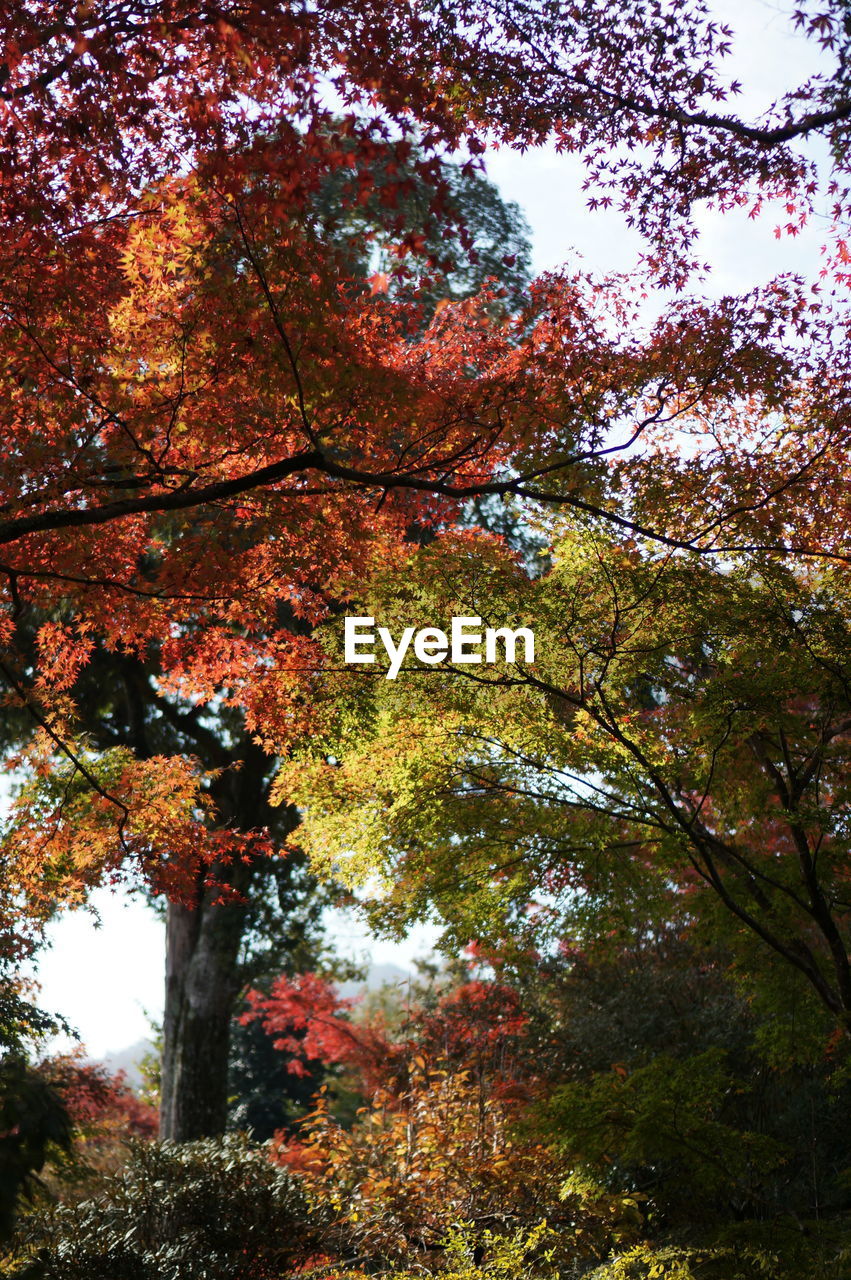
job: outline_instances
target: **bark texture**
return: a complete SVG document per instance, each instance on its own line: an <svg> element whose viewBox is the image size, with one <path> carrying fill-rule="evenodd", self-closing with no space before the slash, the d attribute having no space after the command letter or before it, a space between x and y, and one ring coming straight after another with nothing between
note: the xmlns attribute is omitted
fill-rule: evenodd
<svg viewBox="0 0 851 1280"><path fill-rule="evenodd" d="M206 901L193 910L179 904L169 904L167 914L165 995L162 1074L161 1137L178 1141L189 1141L223 1133L227 1120L230 1026L239 986L238 957L244 927L245 909L237 905L214 905Z"/></svg>

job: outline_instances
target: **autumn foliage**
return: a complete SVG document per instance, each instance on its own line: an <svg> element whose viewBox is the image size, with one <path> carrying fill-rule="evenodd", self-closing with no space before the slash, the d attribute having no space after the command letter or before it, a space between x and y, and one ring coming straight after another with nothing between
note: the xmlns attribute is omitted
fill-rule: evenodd
<svg viewBox="0 0 851 1280"><path fill-rule="evenodd" d="M612 1278L817 1274L815 1256L756 1237L791 1219L818 1242L818 1267L846 1268L844 1154L834 1138L851 1031L848 528L851 38L843 0L804 0L791 14L790 35L816 59L761 105L742 73L732 23L703 0L463 0L125 4L0 0L0 671L5 711L0 745L14 792L1 837L0 962L6 970L38 952L50 919L100 887L130 884L170 904L162 1132L195 1139L225 1127L230 1012L249 987L244 1020L264 1028L296 1078L318 1072L359 1091L364 1107L348 1127L326 1089L300 1132L275 1147L296 1182L242 1150L142 1146L113 1203L133 1204L157 1175L197 1188L215 1166L220 1207L245 1170L260 1206L285 1201L310 1224L306 1260L343 1269L432 1270L469 1280L599 1273ZM544 143L573 164L589 216L616 212L641 246L631 270L588 269L575 255L529 284L497 228L484 255L459 192L496 146L520 153ZM476 941L494 968L384 1017L365 1018L310 966L295 887L320 894L313 876L360 896L372 922L396 935L414 920L437 920L452 955ZM457 615L536 628L536 661L490 670L406 660L396 682L344 664L341 615L357 611L398 627ZM151 1119L121 1084L76 1061L55 1062L39 1085L21 1047L32 1032L19 1001L10 1015L11 1083L54 1107L10 1183L6 1226L55 1132L151 1133ZM819 227L823 251L813 269L719 287L702 230L749 222L782 250ZM632 974L636 956L658 989L693 996L697 1031L674 1028ZM248 1236L230 1215L223 1267L251 1275L262 1223L247 1210ZM158 1221L152 1211L127 1267L156 1268ZM285 966L270 925L272 880L294 937ZM82 1272L125 1246L89 1205L108 1251L75 1254ZM192 1267L193 1234L179 1225L175 1258ZM261 1274L293 1262L277 1243ZM811 1154L808 1185L794 1151Z"/></svg>
<svg viewBox="0 0 851 1280"><path fill-rule="evenodd" d="M327 654L317 635L366 577L396 564L411 530L455 521L462 499L493 494L538 503L676 548L730 554L752 545L785 555L841 556L847 512L842 472L848 413L842 305L817 285L781 275L762 288L712 303L682 296L645 312L647 281L688 281L695 201L709 197L722 208L785 200L793 230L815 199L810 163L793 157L794 140L820 132L831 140L837 218L844 206L843 81L816 78L775 108L782 120L751 124L727 113L738 87L722 74L730 34L699 5L580 5L573 14L394 8L359 3L299 11L250 2L237 13L210 15L178 3L132 16L106 6L36 6L10 17L3 82L2 409L2 671L11 708L40 729L38 774L55 795L69 769L92 803L52 808L51 849L16 850L42 818L43 796L13 837L12 865L46 856L60 867L58 896L73 902L119 861L98 840L125 841L146 882L176 895L197 893L201 865L244 850L235 834L212 846L189 761L163 762L157 829L132 835L127 816L152 794L144 766L87 760L73 692L97 649L157 663L160 691L177 702L235 707L265 751L284 754L315 731ZM428 303L444 266L406 219L405 203L417 181L429 194L424 222L470 242L450 204L439 148L467 142L458 159L471 172L489 131L521 148L551 136L559 149L584 154L596 202L617 198L653 246L634 278L598 277L571 267L541 278L519 310L505 307L498 279L475 298ZM797 21L830 51L840 38L831 8ZM393 266L371 278L352 266L378 248ZM380 219L370 227L353 215L372 200L380 171ZM337 211L323 213L328 183L336 184ZM606 158L623 141L631 158Z"/></svg>
<svg viewBox="0 0 851 1280"><path fill-rule="evenodd" d="M364 1100L351 1130L337 1120L325 1085L296 1137L281 1135L276 1158L300 1177L315 1207L334 1211L322 1239L331 1256L353 1252L406 1267L416 1257L429 1271L445 1267L450 1232L463 1223L473 1242L538 1231L568 1256L603 1256L610 1242L634 1237L641 1218L635 1200L609 1195L591 1180L576 1179L542 1142L516 1132L517 1120L537 1088L523 1044L528 1021L515 990L490 980L471 979L433 998L430 1010L409 999L395 1032L379 1016L352 1019L351 1002L335 1000L333 989L312 974L298 980L278 979L268 998L250 997L252 1019L259 1016L278 1049L352 1070ZM302 1069L297 1057L290 1068Z"/></svg>
<svg viewBox="0 0 851 1280"><path fill-rule="evenodd" d="M42 1072L62 1096L73 1124L77 1129L102 1140L107 1132L114 1138L153 1138L157 1132L156 1110L141 1101L129 1086L123 1073L114 1074L100 1064L83 1061L79 1055L72 1054L48 1059L43 1065Z"/></svg>

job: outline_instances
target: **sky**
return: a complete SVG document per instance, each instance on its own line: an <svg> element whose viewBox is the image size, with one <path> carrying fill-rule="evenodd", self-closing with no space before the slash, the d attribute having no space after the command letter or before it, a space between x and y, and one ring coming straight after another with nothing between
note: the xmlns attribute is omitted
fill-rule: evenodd
<svg viewBox="0 0 851 1280"><path fill-rule="evenodd" d="M120 896L105 890L93 895L93 913L80 910L62 917L50 930L50 946L39 961L40 1003L47 1010L61 1013L77 1030L91 1057L98 1058L151 1036L151 1021L161 1018L163 1001L164 925L138 895ZM533 269L536 274L580 261L591 270L627 270L634 266L642 245L617 212L587 212L580 162L544 147L521 154L504 149L489 154L488 171L505 198L518 202L532 229ZM771 212L752 222L744 213L713 215L701 216L701 258L714 264L712 275L697 291L715 297L769 281L779 271L799 271L810 276L817 267L825 221L817 218L796 240L774 238ZM757 114L791 81L798 82L818 69L818 55L811 44L792 34L786 15L792 7L759 0L724 0L713 7L738 32L729 74L741 80L746 90L736 103L737 111ZM351 915L338 914L330 922L340 954L408 968L416 957L429 953L435 931L423 925L402 944L371 939Z"/></svg>

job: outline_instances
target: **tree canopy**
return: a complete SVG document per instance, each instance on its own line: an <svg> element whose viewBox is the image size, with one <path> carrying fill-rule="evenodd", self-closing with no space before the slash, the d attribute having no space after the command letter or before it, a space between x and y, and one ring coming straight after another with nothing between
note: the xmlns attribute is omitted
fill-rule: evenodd
<svg viewBox="0 0 851 1280"><path fill-rule="evenodd" d="M676 1236L660 1273L640 1234L679 1229L695 1197L707 1205L703 1223L844 1211L833 1126L851 1030L849 856L848 344L849 26L844 3L818 0L793 12L792 29L820 53L819 71L799 78L793 65L770 103L737 78L732 31L703 0L376 4L363 0L292 6L261 0L222 6L35 3L3 6L0 57L0 674L8 706L1 751L21 781L1 841L0 958L10 967L37 947L47 918L131 872L170 903L163 1115L166 1137L200 1137L225 1123L229 1021L251 967L239 948L272 927L266 958L286 970L252 997L249 1011L308 1072L341 1065L354 1044L365 1111L346 1130L320 1098L301 1143L282 1153L310 1194L291 1208L346 1266L403 1267L418 1249L427 1268L471 1280L603 1265L613 1277L692 1272ZM351 1021L305 951L313 917L292 907L314 874L371 893L371 919L393 931L431 914L456 952L472 943L492 969L418 1010L416 1035ZM495 145L519 151L545 142L580 161L589 213L615 206L645 246L632 272L591 271L575 259L529 283L524 225L487 182L483 160ZM536 649L497 669L406 655L394 680L345 662L345 614L400 630L465 617L535 631ZM708 298L700 226L706 210L752 216L782 243L821 219L825 253L815 270ZM699 1009L664 1048L657 991L627 1018L616 989L618 968L642 971L677 1003L706 974ZM159 1158L144 1154L86 1222L143 1197ZM811 1102L812 1188L780 1172L804 1130L795 1088ZM777 1257L726 1237L710 1263L768 1275ZM160 1161L168 1179L209 1164L229 1187L226 1151L202 1147ZM9 1186L29 1185L47 1150L39 1131ZM588 1046L593 1001L612 1014L600 1058ZM237 1152L267 1200L290 1187ZM50 1095L53 1131L67 1139L69 1117ZM240 1224L228 1218L228 1252L244 1257ZM12 1021L28 1016L16 989L4 1004ZM147 1236L126 1265L150 1268ZM33 1082L24 1060L13 1084L21 1098ZM283 892L280 912L267 910L270 881Z"/></svg>

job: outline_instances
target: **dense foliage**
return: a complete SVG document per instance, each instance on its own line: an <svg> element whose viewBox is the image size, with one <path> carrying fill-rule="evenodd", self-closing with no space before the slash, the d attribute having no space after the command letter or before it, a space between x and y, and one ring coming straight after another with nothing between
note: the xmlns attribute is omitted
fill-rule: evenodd
<svg viewBox="0 0 851 1280"><path fill-rule="evenodd" d="M219 1141L194 1144L139 1144L133 1148L125 1168L104 1186L99 1197L28 1219L14 1274L49 1280L195 1280L272 1280L286 1270L291 1260L309 1255L312 1230L298 1186L268 1160L263 1150L250 1149L236 1137Z"/></svg>
<svg viewBox="0 0 851 1280"><path fill-rule="evenodd" d="M0 853L0 1234L16 1233L6 1269L45 1280L443 1274L456 1280L827 1279L849 1275L849 1043L851 1039L851 697L848 527L851 27L843 0L801 2L790 30L819 68L797 79L795 64L762 108L734 69L734 33L705 0L448 1L195 4L0 3L0 673L6 705L0 752L17 779ZM274 1142L155 1142L153 1116L121 1083L80 1058L43 1058L44 1021L15 972L60 910L130 878L168 906L161 1132L185 1140L223 1131L228 1115ZM495 144L519 151L545 142L578 162L590 213L616 207L645 247L632 273L589 270L575 258L529 284L524 222L485 179L481 160ZM339 884L362 896L373 924L397 935L414 920L438 921L455 976L371 1013L341 1000L321 969L320 914ZM490 667L408 653L395 679L344 662L344 613L373 617L396 633L461 616L536 632L536 653ZM785 271L722 296L704 296L701 230L707 213L749 216L781 245L819 222L825 251L808 279Z"/></svg>
<svg viewBox="0 0 851 1280"><path fill-rule="evenodd" d="M718 563L615 541L593 531L555 529L553 569L533 582L497 544L464 538L414 553L403 580L387 576L368 606L392 622L412 614L445 617L465 609L487 619L535 619L539 657L533 665L434 671L412 658L403 683L347 678L337 732L283 769L281 784L310 807L301 840L317 861L356 882L378 872L386 886L375 913L400 922L435 902L461 946L471 937L545 947L548 936L588 943L678 921L701 937L725 937L743 977L753 973L763 999L788 1006L809 989L809 1028L803 1013L794 1036L827 1035L832 1023L848 1035L851 1008L848 875L848 614L842 570L787 566L754 556Z"/></svg>

